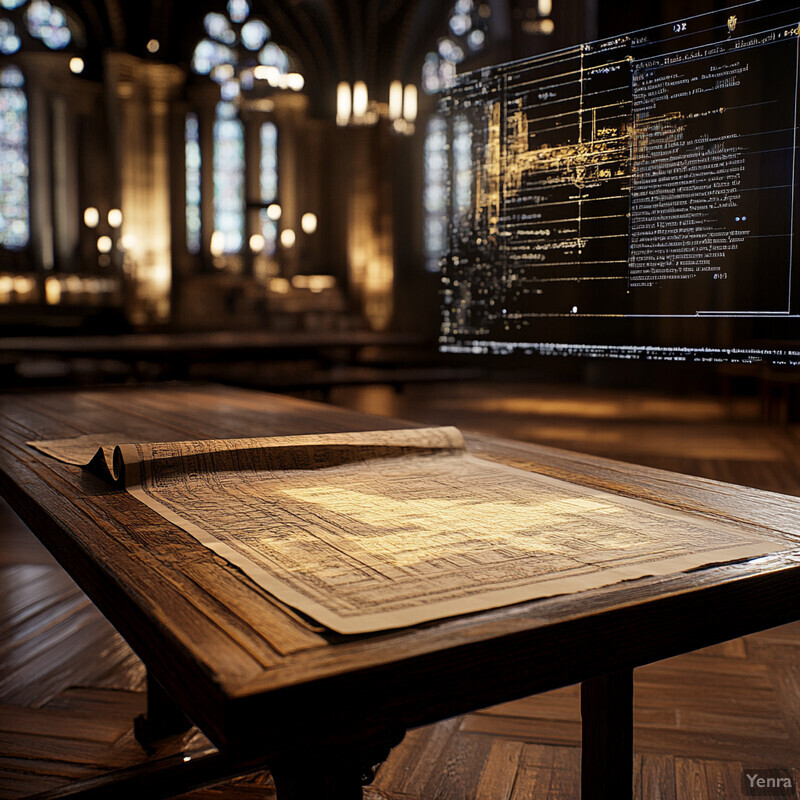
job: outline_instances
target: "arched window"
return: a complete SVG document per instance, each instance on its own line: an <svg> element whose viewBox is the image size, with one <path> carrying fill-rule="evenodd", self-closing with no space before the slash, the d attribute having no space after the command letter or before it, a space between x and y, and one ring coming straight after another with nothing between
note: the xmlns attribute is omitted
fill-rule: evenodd
<svg viewBox="0 0 800 800"><path fill-rule="evenodd" d="M186 222L186 239L188 251L193 254L198 254L201 249L201 156L199 136L199 122L196 114L191 113L186 115L185 126L185 178Z"/></svg>
<svg viewBox="0 0 800 800"><path fill-rule="evenodd" d="M466 118L456 119L450 131L442 117L435 115L429 119L424 147L423 243L426 269L437 272L440 258L447 250L447 206L448 194L452 188L453 213L457 219L469 211L472 187L472 174L471 131ZM435 95L453 85L459 64L473 54L480 52L487 45L488 23L491 12L488 3L477 3L472 0L457 0L449 14L447 34L438 39L436 51L427 53L422 66L422 88L426 94ZM452 181L448 180L448 149L452 149Z"/></svg>
<svg viewBox="0 0 800 800"><path fill-rule="evenodd" d="M64 11L52 5L46 0L31 0L25 11L25 20L28 31L33 37L41 41L50 49L56 50L65 48L71 42L72 36ZM10 0L17 5L23 5L15 0Z"/></svg>
<svg viewBox="0 0 800 800"><path fill-rule="evenodd" d="M468 119L464 115L455 117L453 125L452 141L453 173L453 204L454 220L461 218L470 211L472 192L472 138L471 127Z"/></svg>
<svg viewBox="0 0 800 800"><path fill-rule="evenodd" d="M30 241L28 106L23 73L16 65L0 67L0 248L13 251L23 251ZM42 45L49 50L62 50L82 37L79 26L67 18L65 12L45 0L0 0L0 54L10 56L30 47L34 49Z"/></svg>
<svg viewBox="0 0 800 800"><path fill-rule="evenodd" d="M27 43L31 44L31 39L43 43L49 50L63 50L74 40L73 31L74 23L69 21L64 11L44 0L0 0L0 39L0 53L11 55L20 50L23 42L21 36L28 35Z"/></svg>
<svg viewBox="0 0 800 800"><path fill-rule="evenodd" d="M27 245L30 237L29 206L29 181L27 103L22 72L16 67L10 66L0 70L0 246L10 250L21 250Z"/></svg>
<svg viewBox="0 0 800 800"><path fill-rule="evenodd" d="M243 248L245 232L244 195L244 132L242 123L233 104L223 101L217 104L214 128L214 233L220 243L215 248L219 253L232 254L237 253Z"/></svg>
<svg viewBox="0 0 800 800"><path fill-rule="evenodd" d="M491 12L488 3L476 3L472 0L457 0L450 13L447 33L438 39L436 51L427 53L422 70L422 87L424 92L430 95L438 93L452 85L456 75L457 66L471 55L479 52L486 47L488 36L488 23Z"/></svg>
<svg viewBox="0 0 800 800"><path fill-rule="evenodd" d="M431 271L437 271L440 257L444 254L447 244L447 139L446 122L441 116L435 115L428 120L424 148L424 188L423 203L424 225L424 251L426 268Z"/></svg>
<svg viewBox="0 0 800 800"><path fill-rule="evenodd" d="M265 204L257 220L246 221L244 197L245 136L238 110L252 103L257 106L274 91L299 92L304 87L304 80L295 57L271 40L271 30L264 21L252 16L249 0L227 0L226 13L210 12L202 18L206 36L196 44L192 58L192 68L196 73L206 75L219 84L222 101L218 104L214 129L214 233L211 244L212 255L239 253L250 234L251 248L259 233L264 239L263 252L271 256L276 250L277 233L276 208L267 213L266 205L277 201L278 166L277 151L277 127L271 122L262 122L259 133L260 147L259 182L261 203ZM200 151L190 140L187 128L186 174L187 178L187 237L192 235L195 217L199 221L199 202L190 208L190 161L199 163ZM256 164L259 152L247 153L248 164ZM199 180L199 166L197 173L191 172L192 191ZM191 253L199 235L187 243ZM253 144L248 134L247 148ZM257 230L250 228L255 223Z"/></svg>
<svg viewBox="0 0 800 800"><path fill-rule="evenodd" d="M261 154L260 173L260 190L262 203L274 203L277 199L278 183L277 126L271 122L265 122L261 124L260 135ZM270 218L265 208L261 208L260 215L261 233L264 239L264 252L268 255L273 255L276 249L277 239L277 221Z"/></svg>

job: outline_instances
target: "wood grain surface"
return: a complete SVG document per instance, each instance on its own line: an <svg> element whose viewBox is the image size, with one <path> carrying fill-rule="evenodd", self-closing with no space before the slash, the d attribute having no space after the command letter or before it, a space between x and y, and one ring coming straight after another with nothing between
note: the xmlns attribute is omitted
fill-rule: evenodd
<svg viewBox="0 0 800 800"><path fill-rule="evenodd" d="M154 676L217 746L285 755L302 742L344 750L358 742L467 711L667 657L796 619L800 595L798 499L537 446L470 435L469 446L478 455L587 485L746 525L775 537L778 548L793 547L793 553L657 579L646 579L570 597L558 597L378 635L346 638L321 631L271 599L236 570L140 504L76 468L55 462L23 444L28 440L118 430L138 439L169 440L393 428L412 424L264 394L220 387L172 387L11 395L0 398L0 490L142 658Z"/></svg>

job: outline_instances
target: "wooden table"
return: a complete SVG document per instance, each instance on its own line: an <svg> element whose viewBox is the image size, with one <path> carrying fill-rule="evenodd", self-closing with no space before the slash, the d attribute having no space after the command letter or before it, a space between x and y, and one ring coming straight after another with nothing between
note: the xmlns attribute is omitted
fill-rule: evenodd
<svg viewBox="0 0 800 800"><path fill-rule="evenodd" d="M185 728L184 714L220 748L219 756L181 766L152 782L146 793L152 799L265 763L271 769L281 798L360 798L363 775L397 743L407 729L494 704L581 681L584 734L582 765L583 797L617 799L630 794L632 774L632 669L637 666L800 618L800 499L552 449L470 435L469 448L480 456L590 486L727 520L745 521L756 531L776 530L794 552L682 574L634 581L574 595L556 597L385 633L349 637L318 631L276 602L234 568L125 493L78 469L57 462L24 445L24 441L114 430L145 441L382 429L414 425L278 396L220 387L167 387L15 394L0 397L0 491L146 663L150 689L148 720L139 726L142 739ZM142 796L144 783L114 791L114 797Z"/></svg>

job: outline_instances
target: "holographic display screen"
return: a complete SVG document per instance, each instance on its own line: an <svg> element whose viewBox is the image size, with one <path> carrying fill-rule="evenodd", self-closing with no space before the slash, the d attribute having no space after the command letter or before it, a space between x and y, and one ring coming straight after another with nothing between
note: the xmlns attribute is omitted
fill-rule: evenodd
<svg viewBox="0 0 800 800"><path fill-rule="evenodd" d="M759 361L800 365L800 292L795 235L799 8L777 10L774 3L759 1L461 76L439 106L449 127L449 251L442 260L442 318L440 349L447 352L552 354L695 361Z"/></svg>

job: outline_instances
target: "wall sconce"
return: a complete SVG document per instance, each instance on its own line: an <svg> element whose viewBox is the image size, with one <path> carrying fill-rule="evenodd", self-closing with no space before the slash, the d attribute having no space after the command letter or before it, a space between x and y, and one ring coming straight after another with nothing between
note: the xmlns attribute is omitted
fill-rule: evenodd
<svg viewBox="0 0 800 800"><path fill-rule="evenodd" d="M317 228L317 217L314 213L306 212L301 216L301 227L304 232L309 235L313 234Z"/></svg>
<svg viewBox="0 0 800 800"><path fill-rule="evenodd" d="M368 88L364 81L360 80L353 83L352 90L348 82L340 82L337 87L337 104L336 119L337 125L342 126L352 125L361 126L374 125L378 120L379 116L374 103L370 104Z"/></svg>
<svg viewBox="0 0 800 800"><path fill-rule="evenodd" d="M98 226L100 219L100 215L98 209L94 207L87 207L84 211L83 219L86 226L90 228L94 228Z"/></svg>
<svg viewBox="0 0 800 800"><path fill-rule="evenodd" d="M551 16L553 8L553 0L538 0L536 4L536 19L525 19L522 24L522 28L525 33L534 34L551 35L554 31L555 27L554 22Z"/></svg>
<svg viewBox="0 0 800 800"><path fill-rule="evenodd" d="M210 252L213 257L219 257L224 253L225 245L225 234L221 231L217 230L212 233L210 244Z"/></svg>
<svg viewBox="0 0 800 800"><path fill-rule="evenodd" d="M365 81L357 81L353 84L352 116L354 122L366 121L365 118L367 114L369 102L368 97L368 90Z"/></svg>
<svg viewBox="0 0 800 800"><path fill-rule="evenodd" d="M346 126L350 120L352 107L350 87L347 82L340 82L337 87L337 101L336 124L340 126Z"/></svg>
<svg viewBox="0 0 800 800"><path fill-rule="evenodd" d="M102 221L99 209L93 206L84 208L83 220L86 227L93 231L96 236L95 245L98 255L98 263L100 267L106 268L112 265L121 266L125 248L124 242L129 241L130 236L120 236L123 219L122 211L118 208L113 208L108 211L105 222Z"/></svg>
<svg viewBox="0 0 800 800"><path fill-rule="evenodd" d="M408 84L403 88L401 81L393 81L390 88L389 118L392 123L392 130L403 135L411 135L414 131L414 123L417 116L418 104L417 89L414 84Z"/></svg>
<svg viewBox="0 0 800 800"><path fill-rule="evenodd" d="M368 87L364 81L356 81L351 88L348 82L339 82L337 89L336 123L341 127L349 125L374 125L382 115L389 118L393 132L409 135L414 132L414 124L417 114L417 88L414 84L403 85L401 81L395 80L389 85L389 97L387 106L369 101Z"/></svg>

